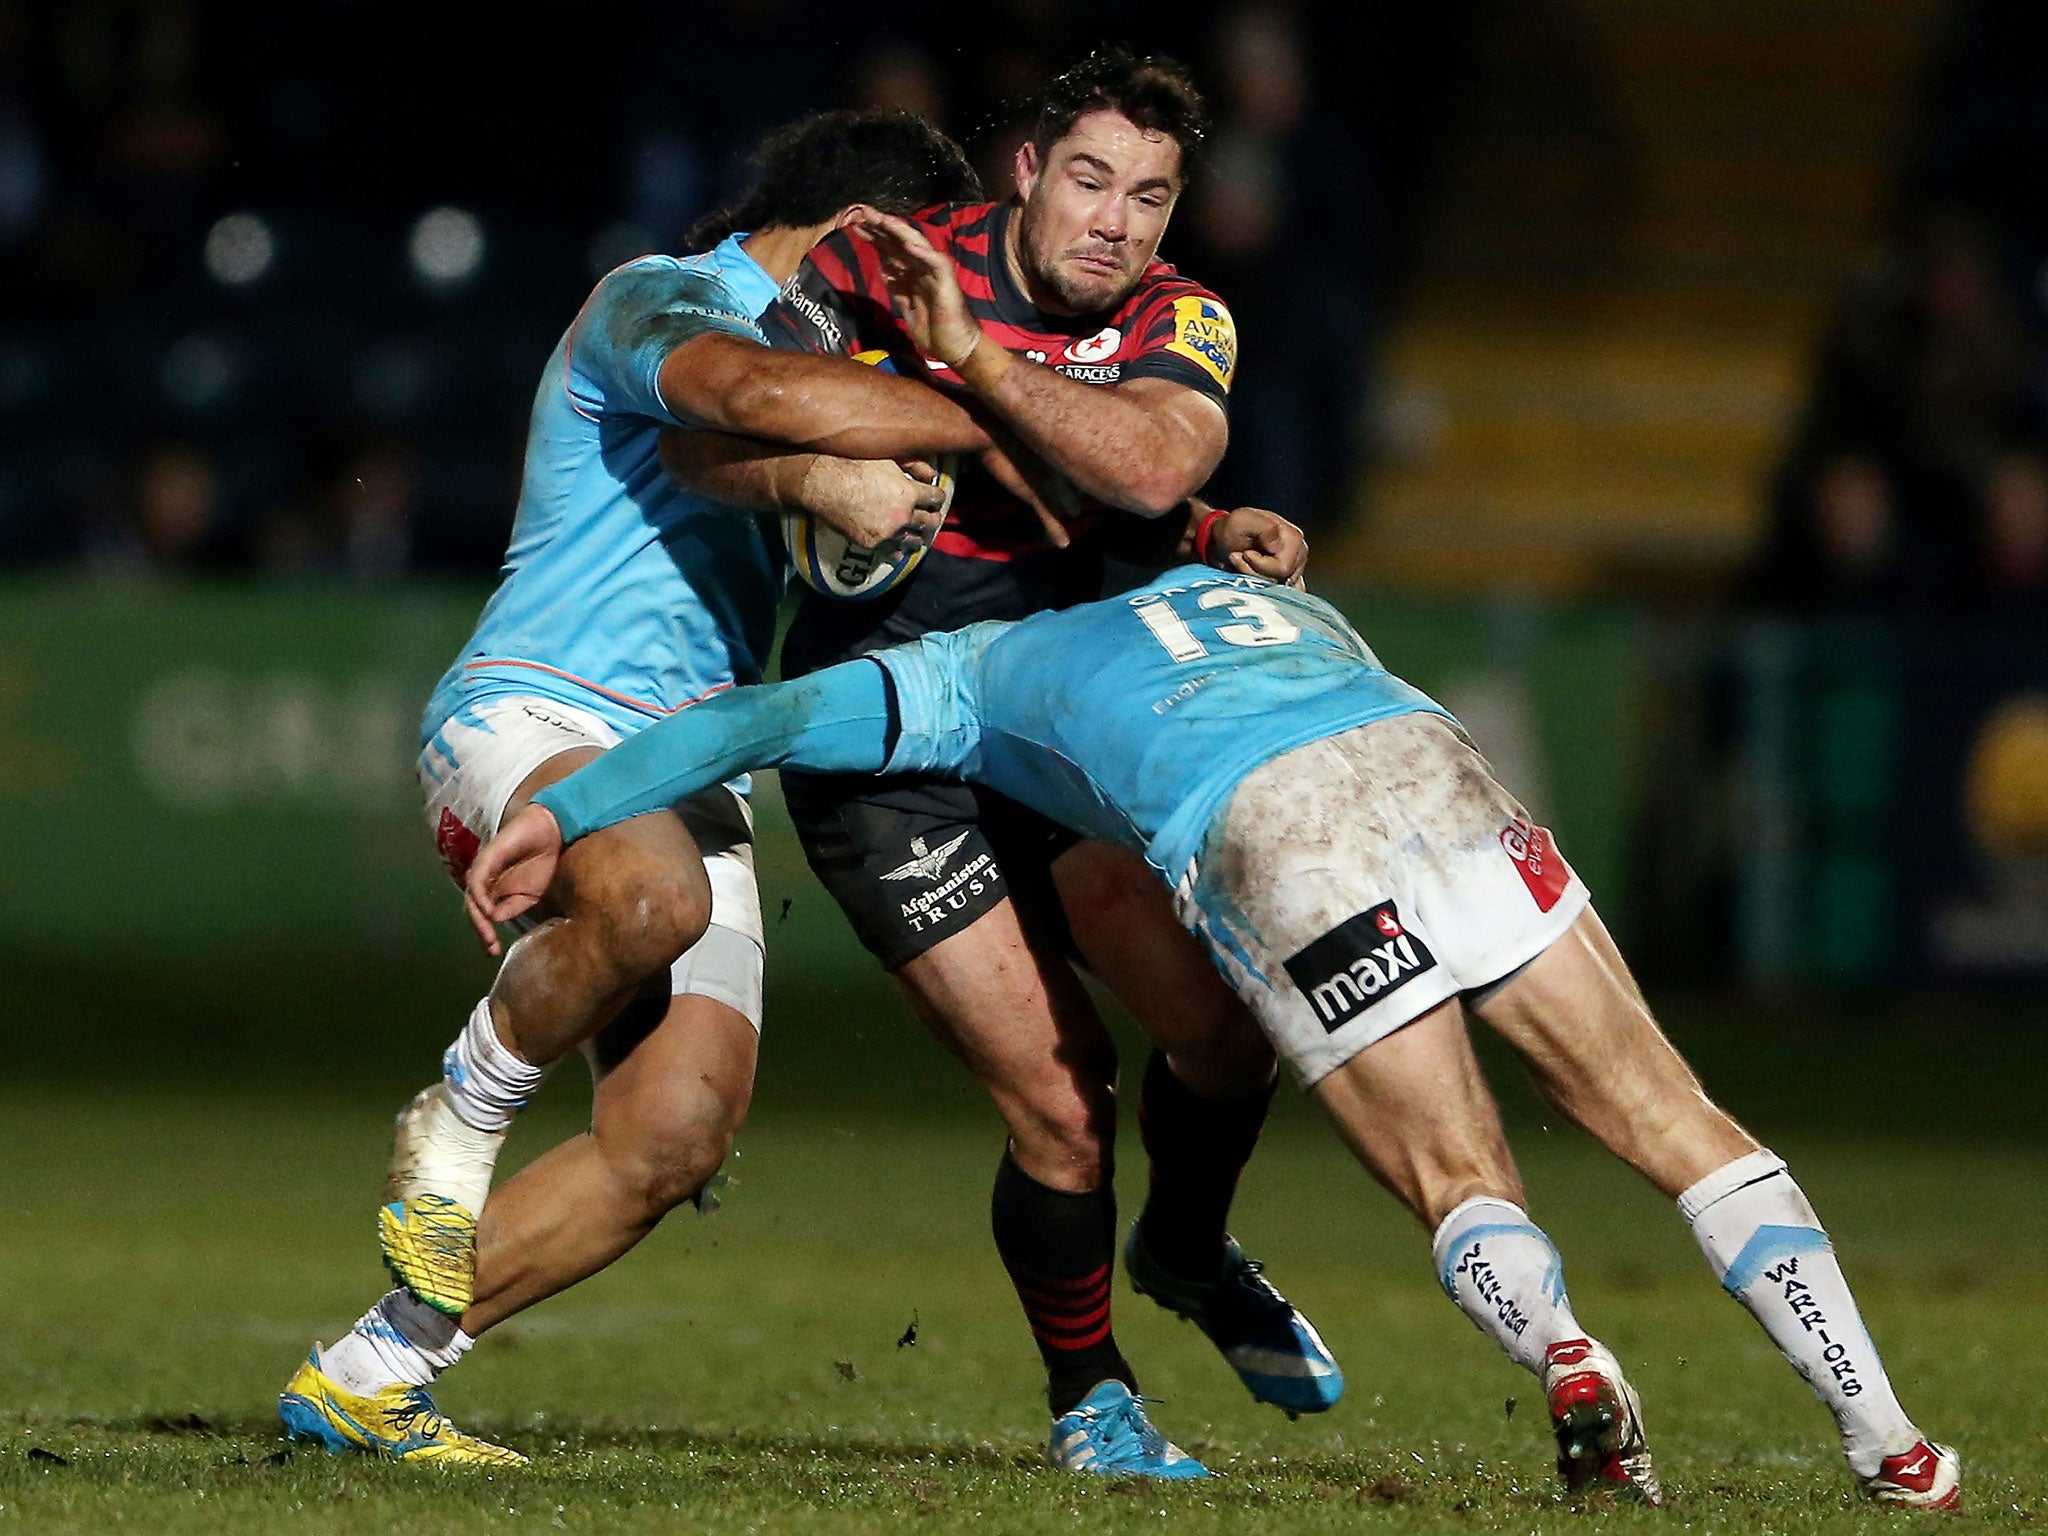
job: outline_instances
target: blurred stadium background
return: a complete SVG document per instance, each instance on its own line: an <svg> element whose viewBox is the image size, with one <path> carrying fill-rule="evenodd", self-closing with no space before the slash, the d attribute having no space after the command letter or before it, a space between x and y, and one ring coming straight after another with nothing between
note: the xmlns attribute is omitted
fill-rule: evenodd
<svg viewBox="0 0 2048 1536"><path fill-rule="evenodd" d="M0 965L0 1101L19 1180L8 1291L91 1299L126 1213L161 1198L201 1213L260 1182L284 1206L316 1090L344 1109L316 1135L319 1190L370 1207L392 1095L416 1084L487 976L420 823L411 769L419 703L472 621L502 550L536 371L592 281L623 258L666 247L737 182L743 148L767 126L820 105L891 105L927 112L968 144L999 193L1024 92L1103 38L1188 58L1213 98L1219 129L1163 252L1233 303L1244 346L1220 499L1272 505L1311 528L1314 583L1340 597L1392 667L1443 697L1560 836L1662 1004L1740 1111L1840 1150L1832 1190L1959 1143L2038 1186L2048 905L2048 10L2036 0L1303 0L1014 0L865 7L792 0L523 5L0 0ZM757 1124L830 1149L832 1126L913 1127L977 1171L932 1197L973 1250L978 1178L997 1146L968 1082L916 1033L805 869L770 788L762 793L771 1006ZM196 1402L252 1424L291 1362L296 1311L228 1388L67 1386L68 1343L45 1339L0 1394L33 1426ZM2038 1204L1999 1249L1955 1227L1893 1273L1899 1293L2042 1255ZM179 1153L133 1189L116 1153L129 1116L166 1138L216 1134L166 1106L208 1104L238 1170ZM373 1295L368 1222L331 1214L359 1250L302 1326ZM1419 1273L1419 1245L1383 1212L1374 1229ZM98 1198L116 1209L46 1224L56 1205ZM845 1200L923 1200L896 1181ZM989 1256L961 1268L1001 1302ZM23 1337L64 1313L37 1302Z"/></svg>

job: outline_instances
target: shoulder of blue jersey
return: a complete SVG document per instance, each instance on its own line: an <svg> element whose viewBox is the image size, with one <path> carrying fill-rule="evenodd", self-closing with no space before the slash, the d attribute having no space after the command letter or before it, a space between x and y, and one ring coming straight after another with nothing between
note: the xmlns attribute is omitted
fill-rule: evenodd
<svg viewBox="0 0 2048 1536"><path fill-rule="evenodd" d="M710 254L680 258L659 254L639 257L614 269L599 283L597 295L610 324L629 325L661 315L685 315L733 323L758 336L758 314L736 290L723 265Z"/></svg>

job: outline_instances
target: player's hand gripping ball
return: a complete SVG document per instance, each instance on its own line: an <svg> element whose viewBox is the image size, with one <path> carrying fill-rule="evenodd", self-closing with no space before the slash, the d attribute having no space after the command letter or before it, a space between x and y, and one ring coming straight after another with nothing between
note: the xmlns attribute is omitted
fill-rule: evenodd
<svg viewBox="0 0 2048 1536"><path fill-rule="evenodd" d="M798 577L811 588L828 597L846 600L869 600L897 588L913 574L926 552L926 542L913 535L892 535L871 548L855 544L846 535L799 508L782 513L783 536ZM942 519L953 500L958 455L933 456L943 501L938 513ZM893 372L897 371L887 353L879 350L856 354L856 360Z"/></svg>

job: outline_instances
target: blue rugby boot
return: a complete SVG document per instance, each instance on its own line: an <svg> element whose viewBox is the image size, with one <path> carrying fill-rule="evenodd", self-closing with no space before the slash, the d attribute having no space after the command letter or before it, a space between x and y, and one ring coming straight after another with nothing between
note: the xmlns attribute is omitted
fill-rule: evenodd
<svg viewBox="0 0 2048 1536"><path fill-rule="evenodd" d="M1177 1480L1205 1478L1211 1475L1201 1463L1167 1440L1146 1418L1140 1398L1121 1382L1113 1379L1098 1384L1078 1406L1053 1420L1047 1453L1052 1464L1064 1470L1102 1475Z"/></svg>
<svg viewBox="0 0 2048 1536"><path fill-rule="evenodd" d="M1264 1278L1259 1262L1248 1259L1235 1239L1227 1237L1217 1276L1205 1282L1169 1273L1151 1257L1134 1223L1125 1250L1125 1268L1134 1290L1196 1325L1210 1338L1256 1399L1280 1407L1291 1416L1324 1411L1339 1402L1345 1385L1341 1369L1311 1323Z"/></svg>

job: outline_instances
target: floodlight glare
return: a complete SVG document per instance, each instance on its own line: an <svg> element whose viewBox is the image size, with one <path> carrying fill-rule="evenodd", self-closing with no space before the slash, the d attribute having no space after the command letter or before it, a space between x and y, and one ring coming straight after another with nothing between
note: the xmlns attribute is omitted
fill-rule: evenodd
<svg viewBox="0 0 2048 1536"><path fill-rule="evenodd" d="M230 213L216 221L207 234L204 246L204 262L210 276L225 286L238 287L256 283L268 272L275 255L275 241L269 226L259 215L248 212Z"/></svg>
<svg viewBox="0 0 2048 1536"><path fill-rule="evenodd" d="M408 242L408 253L412 266L421 279L436 286L451 286L469 280L481 265L486 241L481 221L467 210L445 205L423 213L413 225Z"/></svg>

